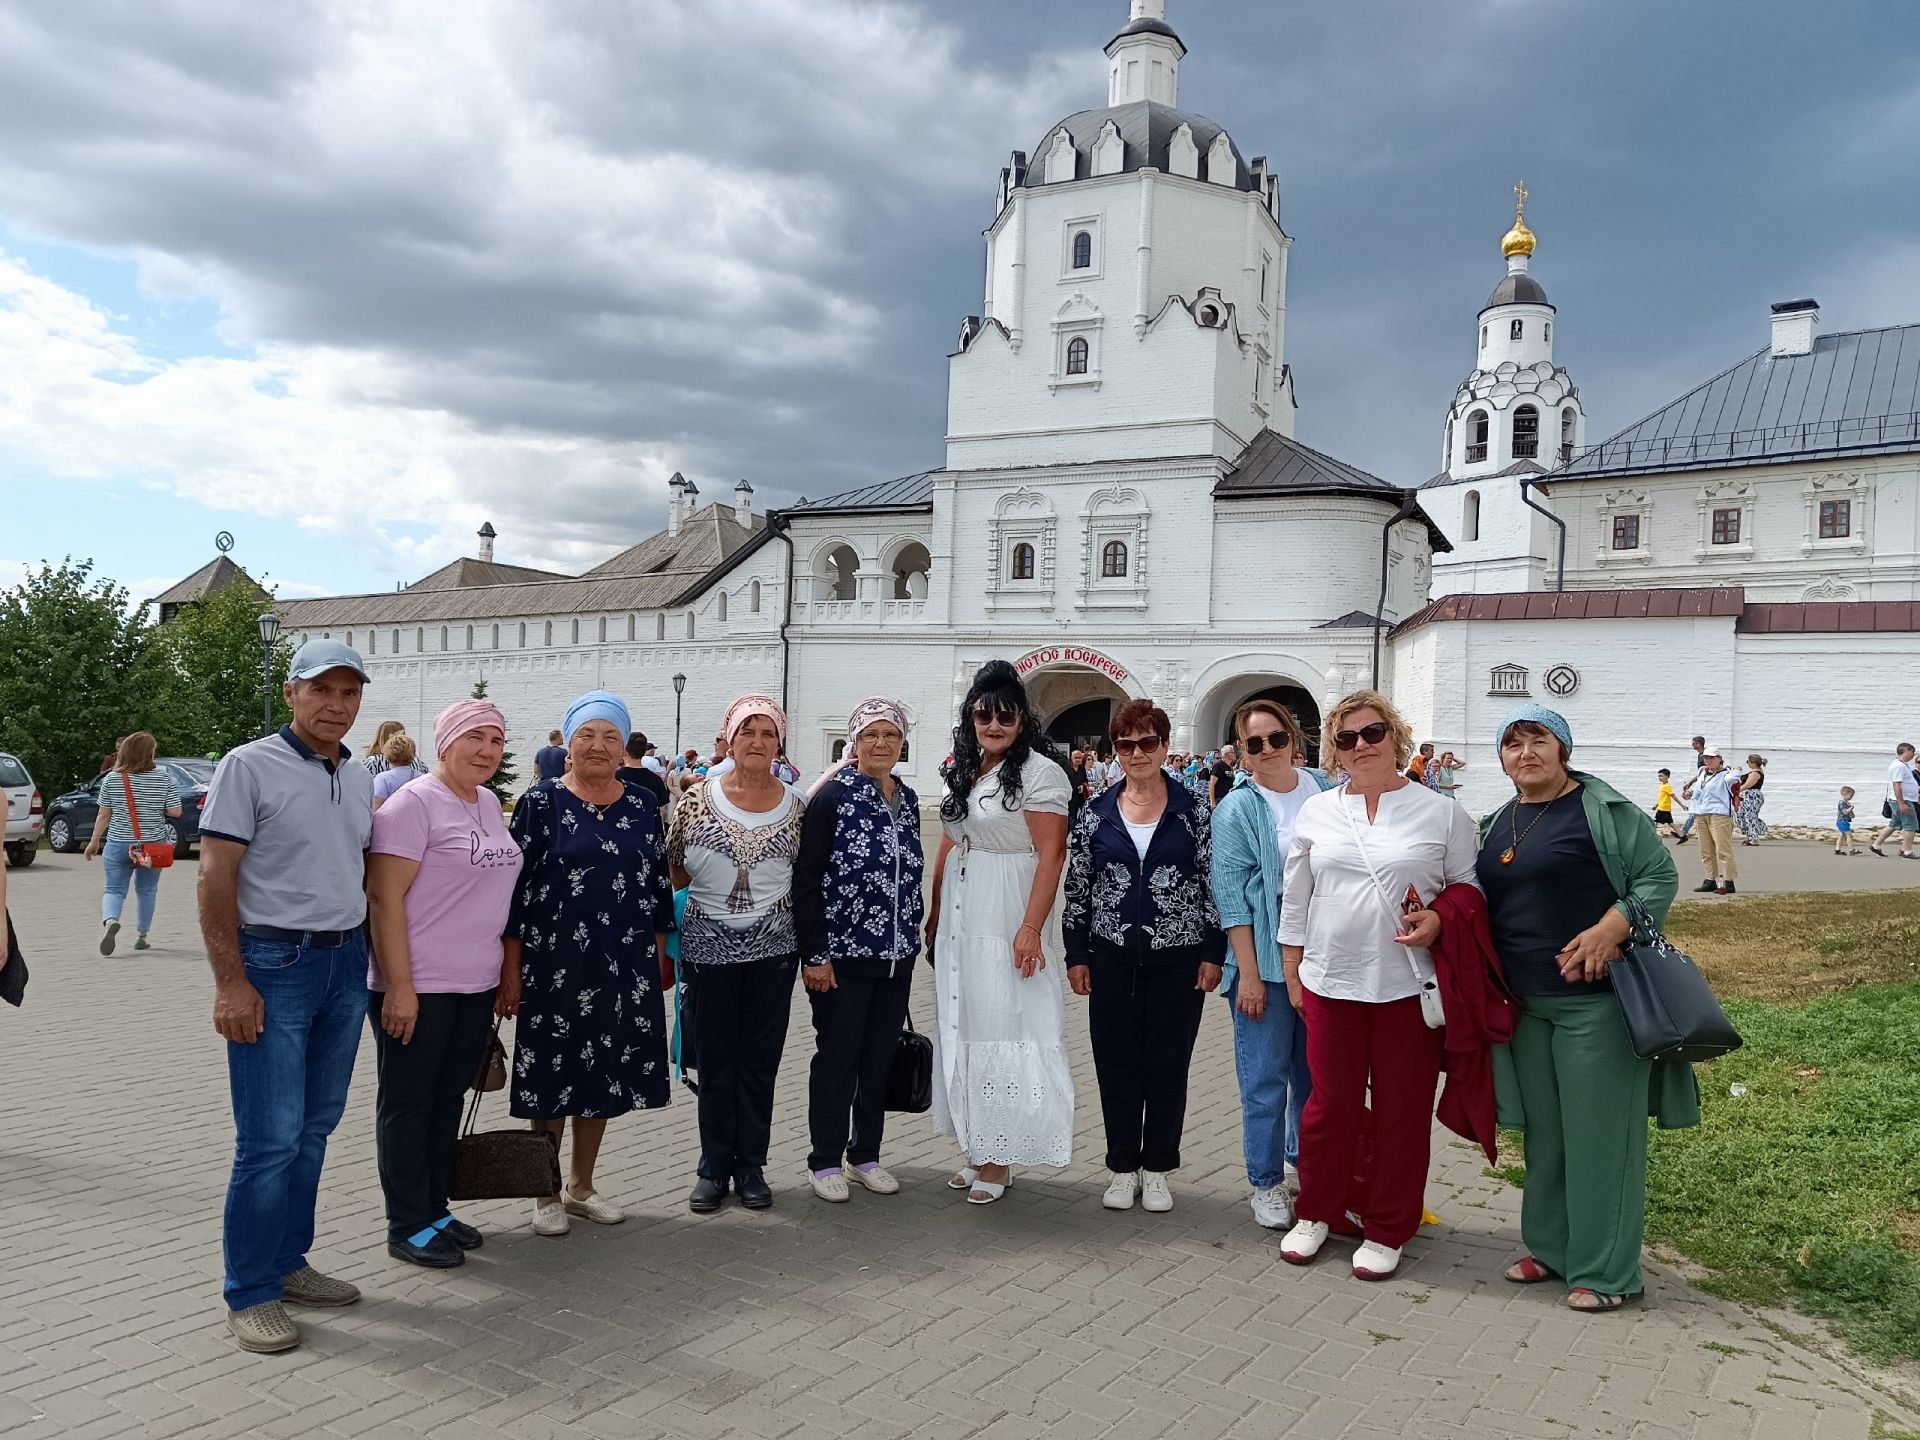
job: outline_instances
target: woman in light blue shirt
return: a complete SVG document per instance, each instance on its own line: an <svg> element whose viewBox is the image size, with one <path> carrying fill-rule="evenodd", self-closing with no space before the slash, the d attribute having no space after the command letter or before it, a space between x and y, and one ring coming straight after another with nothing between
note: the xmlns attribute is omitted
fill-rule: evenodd
<svg viewBox="0 0 1920 1440"><path fill-rule="evenodd" d="M157 904L160 870L136 864L130 853L136 844L136 815L140 842L169 843L176 837L169 821L183 812L178 786L170 770L155 765L155 736L142 730L120 740L114 768L100 778L96 824L84 856L89 860L103 855L104 881L100 955L113 955L130 882L135 891L137 906L136 951L150 948L149 936Z"/></svg>

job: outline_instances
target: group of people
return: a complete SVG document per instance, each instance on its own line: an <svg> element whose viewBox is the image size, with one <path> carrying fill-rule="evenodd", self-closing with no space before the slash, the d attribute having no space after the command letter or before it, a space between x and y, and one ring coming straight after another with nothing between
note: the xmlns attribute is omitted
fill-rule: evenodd
<svg viewBox="0 0 1920 1440"><path fill-rule="evenodd" d="M888 1079L922 951L934 969L932 1121L962 1152L948 1185L976 1207L1000 1201L1020 1166L1069 1164L1076 1100L1062 1033L1067 992L1086 1000L1106 1142L1106 1207L1172 1208L1195 1040L1209 993L1230 1005L1252 1211L1292 1263L1311 1263L1334 1233L1355 1237L1354 1274L1385 1279L1420 1222L1437 1085L1441 1121L1492 1149L1495 1115L1527 1130L1526 1256L1506 1273L1519 1284L1558 1278L1575 1310L1611 1310L1637 1294L1648 1104L1682 1124L1691 1079L1634 1059L1606 982L1630 894L1663 917L1677 881L1645 814L1569 764L1572 734L1554 712L1524 706L1496 737L1516 798L1479 828L1449 795L1408 778L1412 735L1384 696L1362 690L1329 709L1323 742L1345 779L1306 766L1307 741L1288 709L1255 699L1233 718L1241 770L1209 806L1168 766L1169 716L1147 699L1121 706L1109 730L1120 778L1080 804L1011 664L994 660L975 675L952 733L928 903L918 796L895 771L909 736L905 707L875 696L848 716L846 757L805 792L780 772L788 718L770 696L740 696L720 727L728 760L662 810L622 701L599 690L574 700L558 733L563 762L504 811L489 787L507 744L505 717L486 699L460 700L435 719L434 765L373 806L375 777L345 751L367 676L355 651L318 639L294 655L286 688L292 723L221 761L202 820L201 920L216 981L215 1026L227 1043L237 1141L224 1221L228 1323L244 1349L285 1350L300 1340L284 1304L348 1305L359 1291L308 1263L326 1140L343 1112L363 1020L377 1047L376 1136L390 1255L418 1266L453 1267L485 1240L447 1201L461 1105L504 1018L516 1020L507 1088L512 1113L569 1144L559 1191L532 1203L536 1234L625 1218L594 1176L608 1121L670 1096L669 1001L678 1015L678 1060L698 1068L699 1143L689 1209L766 1208L774 1094L797 976L812 1015L806 1184L824 1202L900 1189L882 1161ZM1046 939L1064 874L1063 957Z"/></svg>

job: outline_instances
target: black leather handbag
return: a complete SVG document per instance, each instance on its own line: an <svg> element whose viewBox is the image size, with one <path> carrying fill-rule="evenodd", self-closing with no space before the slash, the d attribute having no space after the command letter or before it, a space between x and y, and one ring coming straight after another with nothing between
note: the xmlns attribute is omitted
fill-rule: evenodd
<svg viewBox="0 0 1920 1440"><path fill-rule="evenodd" d="M929 1038L915 1031L909 1016L903 1018L903 1028L897 1039L887 1081L884 1108L889 1111L909 1113L924 1113L932 1106L932 1046Z"/></svg>
<svg viewBox="0 0 1920 1440"><path fill-rule="evenodd" d="M1626 901L1632 932L1609 973L1635 1055L1642 1059L1673 1057L1688 1061L1711 1059L1739 1048L1743 1042L1696 964L1663 936L1644 906L1630 896Z"/></svg>
<svg viewBox="0 0 1920 1440"><path fill-rule="evenodd" d="M561 1175L558 1159L558 1138L542 1129L528 1128L474 1133L483 1090L474 1088L462 1133L456 1142L448 1198L457 1201L540 1198L559 1194ZM497 1022L494 1034L497 1042L499 1027Z"/></svg>

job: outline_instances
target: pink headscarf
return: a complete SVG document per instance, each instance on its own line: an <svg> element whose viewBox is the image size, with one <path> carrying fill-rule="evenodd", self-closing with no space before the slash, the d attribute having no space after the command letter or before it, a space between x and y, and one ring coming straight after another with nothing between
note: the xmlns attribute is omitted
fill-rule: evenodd
<svg viewBox="0 0 1920 1440"><path fill-rule="evenodd" d="M485 699L467 698L455 702L441 711L434 722L435 757L443 756L456 740L473 729L489 726L500 730L504 739L506 731L504 716L497 706Z"/></svg>
<svg viewBox="0 0 1920 1440"><path fill-rule="evenodd" d="M810 800L816 795L837 775L854 764L854 750L860 734L871 724L881 721L892 723L904 738L910 733L905 709L898 702L882 697L869 697L855 706L847 721L847 742L841 759L833 764L816 780L807 793Z"/></svg>
<svg viewBox="0 0 1920 1440"><path fill-rule="evenodd" d="M775 726L779 742L784 746L788 725L786 713L774 699L766 695L751 694L738 697L725 712L721 730L730 745L741 727L752 717L761 716L769 719Z"/></svg>

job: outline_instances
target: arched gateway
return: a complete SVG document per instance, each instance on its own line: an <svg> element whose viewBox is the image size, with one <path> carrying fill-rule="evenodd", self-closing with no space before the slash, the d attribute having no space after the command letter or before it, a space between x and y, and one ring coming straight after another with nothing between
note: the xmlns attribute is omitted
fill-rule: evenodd
<svg viewBox="0 0 1920 1440"><path fill-rule="evenodd" d="M1013 662L1028 689L1030 699L1048 737L1064 747L1100 747L1106 744L1111 716L1120 704L1142 693L1127 666L1103 652L1080 646L1061 645L1038 647Z"/></svg>

